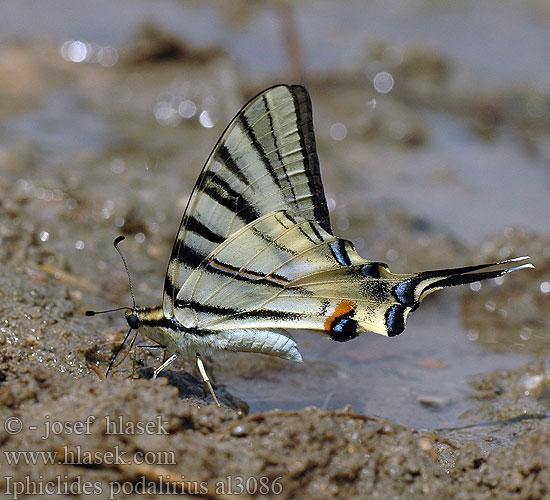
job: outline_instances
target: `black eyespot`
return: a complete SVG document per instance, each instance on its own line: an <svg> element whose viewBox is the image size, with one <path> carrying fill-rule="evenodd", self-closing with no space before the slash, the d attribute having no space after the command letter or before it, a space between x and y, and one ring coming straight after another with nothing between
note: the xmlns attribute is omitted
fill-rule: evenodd
<svg viewBox="0 0 550 500"><path fill-rule="evenodd" d="M136 314L131 313L133 314L128 315L127 318L128 325L133 329L138 329L140 326L140 321Z"/></svg>

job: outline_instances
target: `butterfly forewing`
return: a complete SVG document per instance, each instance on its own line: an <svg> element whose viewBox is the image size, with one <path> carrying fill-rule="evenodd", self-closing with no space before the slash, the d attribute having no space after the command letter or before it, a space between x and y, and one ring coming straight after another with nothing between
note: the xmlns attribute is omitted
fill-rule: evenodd
<svg viewBox="0 0 550 500"><path fill-rule="evenodd" d="M164 310L168 317L174 316L174 301L180 289L193 271L213 250L230 236L264 215L281 210L288 210L306 220L314 221L325 231L331 232L328 211L320 176L313 129L311 105L307 92L301 86L277 86L263 92L247 104L232 121L211 154L197 182L182 220L170 260L164 289Z"/></svg>

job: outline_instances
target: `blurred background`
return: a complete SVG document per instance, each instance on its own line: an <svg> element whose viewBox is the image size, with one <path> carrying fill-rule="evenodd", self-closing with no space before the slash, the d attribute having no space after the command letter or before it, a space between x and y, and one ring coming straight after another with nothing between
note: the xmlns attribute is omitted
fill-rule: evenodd
<svg viewBox="0 0 550 500"><path fill-rule="evenodd" d="M71 340L54 336L55 326L33 333L36 342L20 343L27 356L76 376L89 375L91 365L103 367L126 329L122 316L83 319L84 309L130 305L126 274L110 242L120 233L128 237L123 247L136 284L138 303L160 303L166 265L181 215L204 161L229 120L250 97L275 83L301 83L310 90L323 177L335 234L353 241L363 257L388 263L394 272L409 272L530 255L537 269L429 297L399 339L388 339L369 334L347 344L337 344L312 333L298 332L295 336L307 362L303 366L250 354L223 354L215 357L214 378L251 405L251 410L351 405L355 410L385 417L404 424L437 427L456 425L480 417L472 410L486 395L478 374L502 369L514 374L523 407L546 408L550 394L547 388L530 397L532 384L550 387L550 369L545 361L550 349L550 5L544 0L437 1L266 1L46 1L4 0L0 7L0 253L4 289L18 289L17 273L30 274L55 294L65 289L82 334ZM138 353L146 366L156 366L161 354ZM5 333L15 346L20 340L19 329ZM55 355L42 354L45 344Z"/></svg>

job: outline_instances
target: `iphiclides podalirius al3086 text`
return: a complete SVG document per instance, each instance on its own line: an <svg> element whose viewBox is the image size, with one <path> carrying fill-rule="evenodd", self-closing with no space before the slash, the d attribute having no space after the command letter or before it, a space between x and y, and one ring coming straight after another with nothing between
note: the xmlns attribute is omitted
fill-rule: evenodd
<svg viewBox="0 0 550 500"><path fill-rule="evenodd" d="M154 377L180 355L195 355L201 375L217 404L217 400L201 360L200 354L218 350L256 352L295 361L302 360L297 344L287 329L313 330L339 342L351 340L366 330L391 337L404 331L408 315L417 308L425 296L439 289L497 277L513 271L533 267L531 263L515 264L529 257L520 257L495 263L405 274L393 274L385 263L364 260L355 250L352 243L334 236L321 179L313 127L311 100L303 86L279 85L263 91L245 105L225 130L208 159L196 183L179 227L165 278L163 300L160 305L129 308L125 315L131 330L138 330L168 350L172 356L154 371Z"/></svg>

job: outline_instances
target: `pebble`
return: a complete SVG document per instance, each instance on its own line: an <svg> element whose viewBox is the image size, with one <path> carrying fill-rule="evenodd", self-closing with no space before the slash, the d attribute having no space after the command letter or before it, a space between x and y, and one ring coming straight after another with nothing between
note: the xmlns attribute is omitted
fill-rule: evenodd
<svg viewBox="0 0 550 500"><path fill-rule="evenodd" d="M426 395L418 397L418 403L423 406L430 408L438 409L444 407L451 401L447 398L435 396Z"/></svg>

